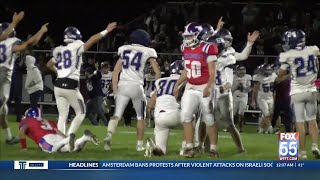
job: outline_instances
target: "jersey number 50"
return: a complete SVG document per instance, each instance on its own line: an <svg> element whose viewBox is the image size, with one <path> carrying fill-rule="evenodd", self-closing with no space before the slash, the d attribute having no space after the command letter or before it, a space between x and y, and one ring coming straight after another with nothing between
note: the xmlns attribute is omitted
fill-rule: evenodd
<svg viewBox="0 0 320 180"><path fill-rule="evenodd" d="M194 78L195 79L200 77L201 75L201 62L197 61L194 61L190 62L190 60L185 60L185 63L186 67L188 67L189 63L190 64L190 68L187 68L186 68L187 72L187 76L190 80L190 78Z"/></svg>

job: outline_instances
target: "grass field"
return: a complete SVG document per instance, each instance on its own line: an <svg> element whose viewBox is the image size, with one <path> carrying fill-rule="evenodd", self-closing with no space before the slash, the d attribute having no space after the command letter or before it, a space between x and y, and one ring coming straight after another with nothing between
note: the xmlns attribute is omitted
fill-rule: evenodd
<svg viewBox="0 0 320 180"><path fill-rule="evenodd" d="M88 124L86 120L78 131L77 137L81 136L84 129L88 129L95 133L102 143L100 145L96 146L91 143L87 144L83 151L76 153L61 153L49 154L41 151L36 144L29 139L27 141L28 149L25 153L20 151L20 144L12 146L5 144L3 136L1 136L0 149L0 159L3 160L144 160L148 159L159 160L182 160L186 158L178 156L181 143L182 135L182 130L179 128L172 130L170 134L168 148L168 152L167 156L147 158L143 156L144 152L135 152L136 139L135 128L131 127L124 127L121 122L113 138L112 147L112 151L106 152L103 148L103 140L106 134L106 126L93 126ZM218 147L220 154L219 160L277 160L278 152L278 135L257 134L253 125L246 125L245 132L241 134L243 142L247 151L245 155L241 155L236 154L236 148L229 134L225 132L220 132ZM18 129L18 123L14 122L12 116L9 116L10 126L14 134L17 135ZM199 154L193 159L208 160L213 159L206 154ZM145 137L153 137L153 128L147 128L146 130ZM308 152L308 158L313 159L312 153ZM310 148L310 140L308 136L307 148ZM47 119L57 119L51 117Z"/></svg>

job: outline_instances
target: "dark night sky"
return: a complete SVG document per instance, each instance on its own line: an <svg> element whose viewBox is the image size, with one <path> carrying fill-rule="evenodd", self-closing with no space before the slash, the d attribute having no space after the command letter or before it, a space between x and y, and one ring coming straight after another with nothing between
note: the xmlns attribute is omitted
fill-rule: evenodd
<svg viewBox="0 0 320 180"><path fill-rule="evenodd" d="M11 22L11 17L14 11L25 10L26 15L23 21L17 29L19 37L25 38L27 34L34 33L46 22L50 22L49 29L49 34L55 38L62 37L63 30L68 26L75 26L81 31L84 38L86 39L93 34L98 32L104 29L108 22L115 21L125 23L144 13L147 13L160 2L154 0L143 2L135 1L111 0L80 0L24 0L1 0L0 7L0 18L1 22L7 21ZM4 9L10 9L11 13L9 13Z"/></svg>

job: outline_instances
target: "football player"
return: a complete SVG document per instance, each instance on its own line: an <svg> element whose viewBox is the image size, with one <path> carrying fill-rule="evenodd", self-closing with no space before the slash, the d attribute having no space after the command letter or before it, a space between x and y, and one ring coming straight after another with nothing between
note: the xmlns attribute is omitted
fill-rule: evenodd
<svg viewBox="0 0 320 180"><path fill-rule="evenodd" d="M304 124L307 122L309 128L309 132L311 136L312 144L311 148L312 152L318 160L320 157L320 152L318 148L318 129L316 119L317 107L316 96L317 90L314 81L316 80L318 71L317 69L318 61L317 56L320 55L318 46L305 46L305 34L302 30L296 29L291 29L286 31L283 37L284 44L283 47L285 52L280 53L280 59L281 67L279 71L279 77L283 77L288 73L289 67L292 76L290 90L290 94L293 107L293 111L295 116L296 122L297 131L299 132L299 158L303 159L307 159L307 155L305 145L306 141Z"/></svg>
<svg viewBox="0 0 320 180"><path fill-rule="evenodd" d="M13 32L14 34L14 31L16 27L24 17L25 14L24 11L19 12L18 14L15 12L12 18L12 22L5 28L6 27L1 27L2 31L2 33L0 33L0 41L7 39ZM5 25L5 26L7 25L3 24L0 26Z"/></svg>
<svg viewBox="0 0 320 180"><path fill-rule="evenodd" d="M248 93L250 92L251 88L251 82L252 78L250 74L246 74L246 68L242 65L238 65L237 67L236 65L236 70L235 74L233 78L232 88L233 100L233 110L234 116L238 118L237 119L239 124L239 130L241 133L243 129L244 117L244 113L246 109L248 102Z"/></svg>
<svg viewBox="0 0 320 180"><path fill-rule="evenodd" d="M111 144L112 136L115 131L119 121L122 117L125 109L129 101L132 100L133 105L136 112L137 118L137 142L136 151L144 151L143 141L144 135L145 122L144 121L146 109L146 98L143 87L144 79L144 70L147 62L149 62L155 74L156 79L159 79L161 76L160 68L156 60L157 56L156 52L153 48L149 48L151 41L149 34L145 31L141 29L139 29L132 32L129 37L130 45L125 45L121 46L118 50L119 59L116 64L113 72L112 79L112 86L115 98L115 112L113 117L111 117L108 127L107 137L104 140L105 144L104 149L107 150L111 150Z"/></svg>
<svg viewBox="0 0 320 180"><path fill-rule="evenodd" d="M43 151L49 153L53 153L58 151L63 152L71 152L69 144L68 146L69 141L69 137L65 136L62 132L58 130L55 122L46 120L41 117L40 109L36 108L31 108L26 111L26 118L21 121L19 126L20 140L22 151L27 151L27 146L26 137L28 137L34 141ZM85 130L83 136L75 141L75 147L74 151L81 151L84 147L86 143L90 141L96 145L100 144L98 139L90 130Z"/></svg>
<svg viewBox="0 0 320 180"><path fill-rule="evenodd" d="M213 144L215 136L214 131L214 124L213 109L211 101L215 78L216 78L216 62L217 58L216 56L219 52L217 45L208 43L201 41L199 35L202 29L201 25L197 23L189 23L185 28L183 35L183 44L180 49L183 53L185 68L175 86L174 91L175 97L178 97L179 91L179 86L186 81L187 82L181 102L182 107L181 120L183 122L184 132L184 136L186 143L186 148L184 154L187 157L194 157L193 143L194 131L192 122L194 114L198 111L200 106L203 119L207 126L207 130L210 141L210 154L215 155L216 148Z"/></svg>
<svg viewBox="0 0 320 180"><path fill-rule="evenodd" d="M47 67L53 71L57 74L57 78L54 84L54 92L58 110L59 113L58 128L62 133L70 137L70 145L71 151L73 151L75 138L75 134L82 122L85 117L85 106L83 98L79 90L78 86L80 78L80 68L82 64L82 54L114 29L115 29L117 24L115 22L108 24L107 28L101 32L91 36L89 40L84 43L82 41L82 36L79 30L75 27L67 27L64 32L64 36L63 36L65 44L57 47L53 51L53 56L49 62L47 63ZM70 105L74 110L76 115L72 121L67 133L66 126L65 128L68 115Z"/></svg>
<svg viewBox="0 0 320 180"><path fill-rule="evenodd" d="M155 144L150 137L147 140L146 147L145 156L151 156L151 154L158 155L162 155L166 154L167 150L167 146L170 128L177 126L180 122L180 111L179 105L175 98L173 94L173 89L181 73L184 68L183 61L181 60L177 60L171 64L170 69L170 77L167 77L159 79L155 82L156 89L152 96L148 106L152 110L154 110L155 124L154 132L155 138Z"/></svg>
<svg viewBox="0 0 320 180"><path fill-rule="evenodd" d="M38 32L26 41L24 42L20 42L22 41L14 36L16 35L15 31L11 29L10 33L6 39L0 41L0 124L1 128L5 131L6 137L6 144L14 144L18 143L18 139L12 136L11 130L8 126L7 118L8 110L7 102L9 97L10 91L12 74L15 62L17 58L16 53L26 50L28 47L36 45L40 40L44 33L48 31L47 27L48 23L45 23ZM3 34L4 31L8 32L6 29L13 26L8 23L0 23L0 34ZM21 13L19 18L21 19L24 13ZM4 35L3 38L6 36L8 35Z"/></svg>
<svg viewBox="0 0 320 180"><path fill-rule="evenodd" d="M253 90L251 106L255 108L256 108L256 101L257 103L259 108L262 112L263 116L262 120L260 124L259 133L273 133L273 129L271 125L271 119L272 117L274 104L273 95L274 82L277 77L276 73L272 70L271 66L267 64L264 64L261 68L261 73L259 73L253 76L254 85Z"/></svg>
<svg viewBox="0 0 320 180"><path fill-rule="evenodd" d="M215 43L220 45L221 52L218 56L217 65L217 70L216 75L217 73L215 84L214 97L213 101L215 109L215 120L225 126L227 130L231 135L238 149L238 153L242 153L245 151L241 140L240 134L238 130L234 125L233 112L233 102L231 90L233 81L233 70L230 66L236 63L236 60L233 54L229 53L228 50L224 50L224 39L215 35L210 37L207 41L211 43ZM218 157L217 150L216 152Z"/></svg>
<svg viewBox="0 0 320 180"><path fill-rule="evenodd" d="M109 99L112 93L111 85L112 79L112 71L110 71L109 63L107 62L102 62L100 66L101 68L102 77L101 80L102 89L104 96L103 108L104 110L105 116L108 120L109 122L110 118L109 113L111 110L111 103Z"/></svg>

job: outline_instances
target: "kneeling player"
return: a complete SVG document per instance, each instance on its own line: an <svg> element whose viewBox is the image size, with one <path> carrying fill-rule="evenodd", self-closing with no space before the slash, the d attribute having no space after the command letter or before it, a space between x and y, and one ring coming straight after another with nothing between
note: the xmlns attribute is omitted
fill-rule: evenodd
<svg viewBox="0 0 320 180"><path fill-rule="evenodd" d="M20 132L20 142L22 150L26 150L27 148L26 140L26 136L33 140L44 152L53 153L58 151L65 152L70 152L69 139L70 137L65 136L64 134L57 129L56 123L52 121L48 121L42 118L41 117L40 109L32 108L27 110L26 114L26 118L21 121L19 126ZM89 141L93 142L96 145L100 144L98 138L88 130L85 130L83 136L75 141L75 147L74 151L81 151L85 144Z"/></svg>
<svg viewBox="0 0 320 180"><path fill-rule="evenodd" d="M181 73L184 68L182 60L178 60L171 64L170 71L171 74L170 77L161 78L155 82L156 91L153 94L149 102L149 108L150 110L154 109L155 125L154 133L155 137L155 144L150 137L149 139L148 137L146 147L145 156L151 156L151 154L158 155L162 155L166 154L169 131L170 127L174 127L180 123L180 114L179 105L176 100L173 94L173 89L176 83L179 78Z"/></svg>

